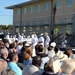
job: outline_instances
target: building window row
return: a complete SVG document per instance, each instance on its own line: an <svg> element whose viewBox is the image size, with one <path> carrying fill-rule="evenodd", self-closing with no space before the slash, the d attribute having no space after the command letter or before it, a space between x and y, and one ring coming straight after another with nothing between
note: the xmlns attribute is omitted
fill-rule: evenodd
<svg viewBox="0 0 75 75"><path fill-rule="evenodd" d="M60 5L61 1L60 3L61 0L57 0L56 3L57 8L60 8L61 3ZM67 6L71 6L72 4L72 0L66 0L67 2Z"/></svg>
<svg viewBox="0 0 75 75"><path fill-rule="evenodd" d="M41 5L39 3L36 8L36 9L39 13L41 9ZM49 6L49 3L47 1L45 4L45 10L48 10ZM26 14L27 12L27 8L25 6L23 9L23 13ZM34 8L32 7L34 6L30 6L29 12L32 13ZM21 12L21 10L19 9L18 10L17 8L16 13L18 16Z"/></svg>
<svg viewBox="0 0 75 75"><path fill-rule="evenodd" d="M60 1L62 0L57 0L56 3L56 7L59 8L60 8L61 2ZM49 3L47 1L44 6L44 9L47 10L49 9ZM36 9L39 13L41 9L41 5L39 3L36 8ZM67 6L71 6L72 4L72 0L67 0ZM34 8L33 6L30 6L30 10L29 8L30 13L32 13ZM19 9L17 9L16 12L17 15L20 14L21 10ZM27 10L26 6L23 10L24 14L26 14Z"/></svg>

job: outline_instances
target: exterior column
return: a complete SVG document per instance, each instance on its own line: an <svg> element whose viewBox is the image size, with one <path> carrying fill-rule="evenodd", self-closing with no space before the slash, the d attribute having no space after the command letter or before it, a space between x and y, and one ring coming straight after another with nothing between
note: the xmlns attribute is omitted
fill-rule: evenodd
<svg viewBox="0 0 75 75"><path fill-rule="evenodd" d="M20 7L21 12L20 13L20 27L19 25L20 29L20 33L22 33L22 7Z"/></svg>

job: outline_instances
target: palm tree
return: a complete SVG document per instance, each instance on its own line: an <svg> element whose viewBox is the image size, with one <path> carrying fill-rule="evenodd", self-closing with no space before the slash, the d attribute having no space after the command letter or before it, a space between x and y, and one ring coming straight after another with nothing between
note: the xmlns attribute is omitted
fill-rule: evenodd
<svg viewBox="0 0 75 75"><path fill-rule="evenodd" d="M8 25L9 32L10 31L14 28L13 27L12 25Z"/></svg>

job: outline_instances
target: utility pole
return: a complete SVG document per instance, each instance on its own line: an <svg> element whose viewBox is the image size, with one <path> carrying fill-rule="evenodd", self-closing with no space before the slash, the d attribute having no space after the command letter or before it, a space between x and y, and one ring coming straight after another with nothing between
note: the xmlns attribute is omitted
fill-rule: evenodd
<svg viewBox="0 0 75 75"><path fill-rule="evenodd" d="M51 33L52 37L52 41L54 41L54 31L55 19L56 7L56 0L51 0L51 22L52 28Z"/></svg>

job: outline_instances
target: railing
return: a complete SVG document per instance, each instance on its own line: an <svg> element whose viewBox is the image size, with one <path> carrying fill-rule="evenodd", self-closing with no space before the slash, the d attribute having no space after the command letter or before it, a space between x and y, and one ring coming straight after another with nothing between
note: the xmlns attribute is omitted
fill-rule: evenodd
<svg viewBox="0 0 75 75"><path fill-rule="evenodd" d="M65 38L67 41L67 46L70 47L75 47L75 35L73 34L69 34L71 35L66 35ZM57 44L57 46L61 46L60 45L62 41L61 41L63 37L61 39L62 34L60 34L56 36L55 39L54 39Z"/></svg>

